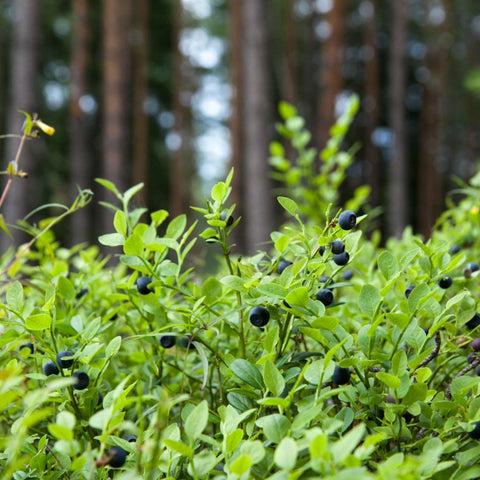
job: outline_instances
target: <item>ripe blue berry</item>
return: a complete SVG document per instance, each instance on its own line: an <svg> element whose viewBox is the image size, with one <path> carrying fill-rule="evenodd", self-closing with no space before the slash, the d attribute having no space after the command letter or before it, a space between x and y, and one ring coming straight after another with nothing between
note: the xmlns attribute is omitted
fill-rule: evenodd
<svg viewBox="0 0 480 480"><path fill-rule="evenodd" d="M325 246L320 246L319 250L318 251L319 255L322 256L323 256L323 255L325 251Z"/></svg>
<svg viewBox="0 0 480 480"><path fill-rule="evenodd" d="M343 368L335 365L335 369L331 379L332 382L337 385L342 385L347 384L350 380L350 375L351 377L350 370L347 368Z"/></svg>
<svg viewBox="0 0 480 480"><path fill-rule="evenodd" d="M342 230L350 230L355 226L356 222L356 217L355 213L349 210L344 210L346 211L341 212L338 218L338 224Z"/></svg>
<svg viewBox="0 0 480 480"><path fill-rule="evenodd" d="M336 240L334 241L329 242L330 247L333 254L339 254L345 251L345 245L342 241L338 240Z"/></svg>
<svg viewBox="0 0 480 480"><path fill-rule="evenodd" d="M56 375L59 374L59 370L56 364L52 361L49 361L45 363L42 370L43 370L44 375L48 376L52 375Z"/></svg>
<svg viewBox="0 0 480 480"><path fill-rule="evenodd" d="M176 337L172 335L164 335L159 338L159 343L162 347L167 349L172 347L175 345Z"/></svg>
<svg viewBox="0 0 480 480"><path fill-rule="evenodd" d="M345 270L342 275L342 278L346 281L348 281L352 279L354 275L352 271L350 270Z"/></svg>
<svg viewBox="0 0 480 480"><path fill-rule="evenodd" d="M19 350L21 350L25 348L27 348L29 349L31 354L35 353L34 352L34 347L33 343L25 343L19 347Z"/></svg>
<svg viewBox="0 0 480 480"><path fill-rule="evenodd" d="M109 449L106 453L106 455L109 459L106 463L112 467L117 468L122 467L125 463L128 452L120 447L116 446Z"/></svg>
<svg viewBox="0 0 480 480"><path fill-rule="evenodd" d="M78 301L80 299L88 293L88 289L86 288L81 288L76 295L75 297Z"/></svg>
<svg viewBox="0 0 480 480"><path fill-rule="evenodd" d="M467 265L467 266L471 271L472 272L478 271L479 270L479 266L478 263L474 262L469 262Z"/></svg>
<svg viewBox="0 0 480 480"><path fill-rule="evenodd" d="M474 427L474 429L468 432L468 436L473 439L480 439L480 421L478 421L473 423Z"/></svg>
<svg viewBox="0 0 480 480"><path fill-rule="evenodd" d="M349 260L349 256L348 252L344 251L343 253L337 254L333 256L333 262L339 266L342 266L347 264Z"/></svg>
<svg viewBox="0 0 480 480"><path fill-rule="evenodd" d="M408 286L405 290L404 294L407 299L408 299L411 293L415 287L414 285L409 285L411 286Z"/></svg>
<svg viewBox="0 0 480 480"><path fill-rule="evenodd" d="M480 315L479 313L475 313L475 314L470 320L465 323L465 326L469 329L473 329L479 326L480 324Z"/></svg>
<svg viewBox="0 0 480 480"><path fill-rule="evenodd" d="M190 350L195 349L195 347L193 343L193 340L191 335L187 335L186 337L182 338L181 342L183 347L186 349Z"/></svg>
<svg viewBox="0 0 480 480"><path fill-rule="evenodd" d="M440 288L445 289L449 288L452 285L453 281L450 275L445 274L438 280L438 284Z"/></svg>
<svg viewBox="0 0 480 480"><path fill-rule="evenodd" d="M269 321L270 316L269 312L265 307L261 306L256 306L251 309L249 315L249 320L253 326L260 327L264 327Z"/></svg>
<svg viewBox="0 0 480 480"><path fill-rule="evenodd" d="M449 251L451 255L458 253L460 251L461 247L458 245L455 244L451 246Z"/></svg>
<svg viewBox="0 0 480 480"><path fill-rule="evenodd" d="M232 225L234 221L234 220L233 216L230 215L227 219L227 217L225 212L223 212L220 217L221 222L222 221L226 221L226 226L228 227Z"/></svg>
<svg viewBox="0 0 480 480"><path fill-rule="evenodd" d="M471 341L471 343L472 349L477 352L480 351L480 338L476 338Z"/></svg>
<svg viewBox="0 0 480 480"><path fill-rule="evenodd" d="M87 373L81 370L80 370L73 372L72 377L75 381L75 382L72 386L74 389L79 390L83 390L87 388L89 384L89 377Z"/></svg>
<svg viewBox="0 0 480 480"><path fill-rule="evenodd" d="M61 368L68 368L72 366L73 362L73 355L71 352L64 350L65 351L61 351L57 354L56 359L57 365Z"/></svg>
<svg viewBox="0 0 480 480"><path fill-rule="evenodd" d="M140 294L145 295L151 293L151 290L147 286L151 283L151 279L147 276L142 276L137 279L136 282L137 289Z"/></svg>
<svg viewBox="0 0 480 480"><path fill-rule="evenodd" d="M280 274L289 266L293 263L289 261L282 258L279 262L277 269L277 272Z"/></svg>
<svg viewBox="0 0 480 480"><path fill-rule="evenodd" d="M316 299L320 301L326 306L327 306L333 303L334 299L333 292L329 289L320 289L316 294Z"/></svg>
<svg viewBox="0 0 480 480"><path fill-rule="evenodd" d="M137 437L133 435L128 435L124 436L124 439L129 442L135 442L137 441Z"/></svg>
<svg viewBox="0 0 480 480"><path fill-rule="evenodd" d="M329 276L325 276L325 275L321 277L320 276L319 282L321 283L325 283L329 281Z"/></svg>

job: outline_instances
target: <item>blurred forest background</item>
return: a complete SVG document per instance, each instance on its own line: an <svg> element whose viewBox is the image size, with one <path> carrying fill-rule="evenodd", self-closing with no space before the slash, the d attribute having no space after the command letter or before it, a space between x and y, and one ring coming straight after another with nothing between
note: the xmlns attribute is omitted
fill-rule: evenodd
<svg viewBox="0 0 480 480"><path fill-rule="evenodd" d="M407 224L427 236L444 205L445 194L454 186L453 177L468 179L477 168L480 144L480 74L480 1L474 0L149 0L0 0L0 133L20 133L24 117L17 111L37 112L40 118L57 129L55 135L29 143L19 166L30 174L28 179L16 179L3 210L6 222L13 222L44 202L72 203L78 186L95 191L95 201L71 218L60 233L67 245L96 240L97 235L112 231L110 211L98 206L98 200L113 200L92 180L96 177L108 178L123 190L136 183L146 182L141 202L151 210L166 208L172 216L190 212L189 205L200 204L212 185L234 165L236 172L232 199L238 206L235 214L243 217L236 240L242 252L252 253L279 222L268 160L268 142L278 138L275 127L280 99L295 104L312 134L312 144L322 150L336 117L351 92L360 95L361 106L347 139L349 146L357 142L360 147L341 193L344 200L362 183L371 186L370 206L383 206L378 225L385 234L398 236ZM19 140L1 140L2 171L14 157Z"/></svg>

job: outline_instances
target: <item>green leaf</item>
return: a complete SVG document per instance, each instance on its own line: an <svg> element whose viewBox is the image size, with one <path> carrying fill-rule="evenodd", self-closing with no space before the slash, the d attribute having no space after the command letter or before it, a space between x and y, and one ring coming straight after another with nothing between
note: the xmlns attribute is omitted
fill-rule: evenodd
<svg viewBox="0 0 480 480"><path fill-rule="evenodd" d="M283 391L285 387L285 381L279 370L271 360L266 360L264 367L264 372L263 376L264 382L266 386L275 396L279 397Z"/></svg>
<svg viewBox="0 0 480 480"><path fill-rule="evenodd" d="M127 190L124 192L123 197L125 205L128 204L135 194L139 192L143 187L144 186L143 182L138 184L131 187Z"/></svg>
<svg viewBox="0 0 480 480"><path fill-rule="evenodd" d="M166 232L165 237L176 239L178 239L185 229L187 220L185 214L182 214L173 219L169 224Z"/></svg>
<svg viewBox="0 0 480 480"><path fill-rule="evenodd" d="M408 360L405 352L403 349L399 349L392 359L392 371L395 376L399 377L403 376L406 372Z"/></svg>
<svg viewBox="0 0 480 480"><path fill-rule="evenodd" d="M127 235L127 226L126 217L124 212L120 210L119 210L115 213L113 223L116 232L124 237Z"/></svg>
<svg viewBox="0 0 480 480"><path fill-rule="evenodd" d="M120 349L122 341L122 337L121 336L117 336L111 340L107 346L105 350L105 357L108 359L116 355Z"/></svg>
<svg viewBox="0 0 480 480"><path fill-rule="evenodd" d="M169 214L166 210L161 209L156 211L155 211L150 214L151 218L151 220L155 225L157 227L162 224Z"/></svg>
<svg viewBox="0 0 480 480"><path fill-rule="evenodd" d="M76 293L74 287L71 281L67 278L63 276L58 277L57 290L57 295L66 300L74 300Z"/></svg>
<svg viewBox="0 0 480 480"><path fill-rule="evenodd" d="M236 376L243 381L249 385L255 388L262 390L264 387L262 376L257 367L252 364L248 361L244 359L236 359L230 364L230 368L234 374Z"/></svg>
<svg viewBox="0 0 480 480"><path fill-rule="evenodd" d="M198 438L205 428L207 424L208 418L208 404L206 400L204 400L192 410L188 416L185 422L185 432L188 437L192 443Z"/></svg>
<svg viewBox="0 0 480 480"><path fill-rule="evenodd" d="M95 181L106 188L112 192L121 200L122 196L120 192L112 182L108 180L99 178L95 178Z"/></svg>
<svg viewBox="0 0 480 480"><path fill-rule="evenodd" d="M284 415L278 414L274 414L266 416L259 418L256 422L257 426L263 429L264 434L268 441L278 444L287 434L290 428L291 424L289 420Z"/></svg>
<svg viewBox="0 0 480 480"><path fill-rule="evenodd" d="M60 440L70 441L73 440L73 431L70 429L64 426L53 423L48 425L48 431L56 438Z"/></svg>
<svg viewBox="0 0 480 480"><path fill-rule="evenodd" d="M214 277L209 277L202 286L200 295L205 297L205 301L208 305L214 303L219 300L222 296L222 285L219 280Z"/></svg>
<svg viewBox="0 0 480 480"><path fill-rule="evenodd" d="M296 443L294 439L290 437L286 437L281 440L276 449L274 455L274 461L279 468L290 471L294 469L297 459L298 452L298 448Z"/></svg>
<svg viewBox="0 0 480 480"><path fill-rule="evenodd" d="M387 280L391 279L399 270L399 266L397 261L395 257L388 251L383 251L379 256L377 261L379 269Z"/></svg>
<svg viewBox="0 0 480 480"><path fill-rule="evenodd" d="M297 111L295 107L287 102L283 101L282 100L279 104L279 112L281 117L285 120L295 116L297 113Z"/></svg>
<svg viewBox="0 0 480 480"><path fill-rule="evenodd" d="M269 148L270 154L274 156L278 156L282 157L285 153L283 145L279 142L275 141L271 141Z"/></svg>
<svg viewBox="0 0 480 480"><path fill-rule="evenodd" d="M232 453L239 445L243 437L243 430L241 429L237 429L232 432L228 434L227 435L225 441L225 449L226 453Z"/></svg>
<svg viewBox="0 0 480 480"><path fill-rule="evenodd" d="M192 448L185 444L181 442L169 439L162 439L162 441L167 448L181 454L182 455L187 457L191 457L194 455L194 451Z"/></svg>
<svg viewBox="0 0 480 480"><path fill-rule="evenodd" d="M335 464L340 464L348 457L361 441L366 431L366 427L364 423L360 423L360 424L356 426L346 434L331 447L331 452L333 456Z"/></svg>
<svg viewBox="0 0 480 480"><path fill-rule="evenodd" d="M411 312L415 311L419 302L427 297L430 292L429 286L423 283L416 286L411 292L408 298L409 309Z"/></svg>
<svg viewBox="0 0 480 480"><path fill-rule="evenodd" d="M281 196L277 197L277 200L280 204L290 215L295 216L296 212L298 211L298 207L297 203L293 200L287 197L286 197Z"/></svg>
<svg viewBox="0 0 480 480"><path fill-rule="evenodd" d="M272 282L268 284L262 284L257 287L257 289L261 294L284 299L288 293L287 289L281 285Z"/></svg>
<svg viewBox="0 0 480 480"><path fill-rule="evenodd" d="M229 466L229 472L236 475L240 476L248 472L252 466L253 462L252 458L248 455L242 454L235 459Z"/></svg>
<svg viewBox="0 0 480 480"><path fill-rule="evenodd" d="M39 331L47 329L51 326L52 320L49 314L43 313L36 314L29 316L26 320L26 328L33 331Z"/></svg>
<svg viewBox="0 0 480 480"><path fill-rule="evenodd" d="M15 281L8 290L6 294L6 300L9 307L16 312L21 313L23 309L23 305L24 297L22 284L18 281Z"/></svg>
<svg viewBox="0 0 480 480"><path fill-rule="evenodd" d="M367 284L362 287L359 298L359 305L362 312L372 320L377 309L377 308L381 301L381 297L379 292L377 288L372 285Z"/></svg>
<svg viewBox="0 0 480 480"><path fill-rule="evenodd" d="M227 194L228 190L227 186L224 182L220 182L213 186L213 187L211 191L211 196L213 200L219 202L219 203L223 203Z"/></svg>
<svg viewBox="0 0 480 480"><path fill-rule="evenodd" d="M233 275L227 275L220 280L222 284L233 290L243 292L247 292L247 288L245 287L244 282L240 277Z"/></svg>
<svg viewBox="0 0 480 480"><path fill-rule="evenodd" d="M309 293L307 287L298 287L293 290L289 292L285 299L286 302L291 305L304 306L308 305L309 297Z"/></svg>
<svg viewBox="0 0 480 480"><path fill-rule="evenodd" d="M140 257L143 252L143 240L138 234L134 234L127 238L124 244L123 249L125 254L127 255Z"/></svg>
<svg viewBox="0 0 480 480"><path fill-rule="evenodd" d="M390 388L395 389L399 388L401 384L401 382L399 378L393 375L389 374L385 372L378 372L377 371L376 376L379 380Z"/></svg>
<svg viewBox="0 0 480 480"><path fill-rule="evenodd" d="M280 253L283 254L286 250L290 242L290 238L286 235L281 236L275 240L274 245L275 249Z"/></svg>
<svg viewBox="0 0 480 480"><path fill-rule="evenodd" d="M114 247L124 245L125 242L125 238L121 235L117 233L111 233L113 234L109 234L101 235L98 239L99 243L103 245L108 246Z"/></svg>

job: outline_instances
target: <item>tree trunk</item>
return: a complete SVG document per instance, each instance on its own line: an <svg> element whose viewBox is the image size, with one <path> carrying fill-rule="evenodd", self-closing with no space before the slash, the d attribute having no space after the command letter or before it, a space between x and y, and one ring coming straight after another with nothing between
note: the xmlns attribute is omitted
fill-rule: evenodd
<svg viewBox="0 0 480 480"><path fill-rule="evenodd" d="M148 117L144 107L148 92L148 4L147 0L136 0L135 5L135 40L133 54L134 54L133 85L134 94L133 103L133 183L137 184L141 182L145 182L145 186L140 194L144 204L147 198L148 140Z"/></svg>
<svg viewBox="0 0 480 480"><path fill-rule="evenodd" d="M391 153L389 167L388 209L386 213L386 220L389 236L401 237L408 220L408 189L406 144L407 140L406 131L405 99L406 93L406 65L405 56L407 13L407 0L392 0L391 3L393 7L392 18L393 23L389 67L389 119L392 136Z"/></svg>
<svg viewBox="0 0 480 480"><path fill-rule="evenodd" d="M380 95L378 50L376 42L377 28L377 13L376 9L377 0L370 1L374 9L370 18L365 20L364 35L365 46L367 54L365 65L365 96L364 101L365 127L365 142L364 155L366 167L365 170L364 181L370 185L371 189L370 201L373 206L378 206L382 204L382 166L380 160L380 154L378 146L373 143L373 134L378 125Z"/></svg>
<svg viewBox="0 0 480 480"><path fill-rule="evenodd" d="M266 0L244 0L242 4L243 12L243 56L242 75L244 108L243 117L243 126L244 138L243 161L244 167L242 180L245 194L244 199L245 215L244 219L246 231L246 248L248 254L252 254L268 240L273 227L273 210L271 188L271 182L269 176L268 159L269 132L271 113L271 106L268 69L269 61L267 47L267 25L268 13Z"/></svg>
<svg viewBox="0 0 480 480"><path fill-rule="evenodd" d="M344 47L346 4L346 0L337 0L332 3L332 7L324 17L331 30L329 37L326 39L322 47L322 60L320 84L320 91L318 96L317 107L318 116L317 137L318 145L319 149L323 149L330 135L329 132L336 119L335 114L335 107L337 98L342 91L343 81L342 71Z"/></svg>
<svg viewBox="0 0 480 480"><path fill-rule="evenodd" d="M286 0L285 13L285 44L283 62L283 84L282 86L283 100L297 106L298 98L298 84L297 65L298 61L297 50L297 23L294 12L295 0Z"/></svg>
<svg viewBox="0 0 480 480"><path fill-rule="evenodd" d="M430 80L423 85L419 135L421 139L419 143L419 171L417 188L418 194L417 203L423 207L418 209L418 229L427 239L430 235L433 227L441 211L443 199L442 184L440 176L440 160L442 140L443 118L446 82L448 69L448 40L447 19L440 26L427 26L427 47L426 66L430 73ZM431 2L427 2L427 9L432 7Z"/></svg>
<svg viewBox="0 0 480 480"><path fill-rule="evenodd" d="M89 147L86 115L80 105L80 98L87 93L87 72L89 57L89 4L88 0L72 0L73 26L71 62L70 66L71 78L71 86L69 112L70 130L70 165L71 181L70 196L72 202L78 193L78 188L92 188L92 172L91 153ZM70 243L74 244L89 241L92 231L92 213L89 205L72 216L71 222Z"/></svg>
<svg viewBox="0 0 480 480"><path fill-rule="evenodd" d="M130 0L103 0L103 78L102 159L102 177L112 181L120 191L124 191L130 184L129 126L130 102L129 90L130 84L130 50L129 34L131 23L131 5ZM110 211L103 209L104 214L102 220L102 232L110 231L112 216Z"/></svg>
<svg viewBox="0 0 480 480"><path fill-rule="evenodd" d="M7 132L14 134L21 134L24 117L18 110L26 111L31 114L36 111L39 103L38 90L38 69L40 46L41 8L41 1L18 0L13 3L14 7L14 15L11 45L9 104L7 119ZM6 198L2 212L7 223L14 223L24 217L35 206L35 183L34 167L36 158L36 142L27 142L22 152L19 162L19 168L29 174L29 179L14 178L11 189ZM9 162L14 160L19 144L18 139L12 139L6 144L5 161L2 168L6 169ZM19 232L15 232L15 244L25 241L25 236ZM12 242L3 234L2 239L2 252Z"/></svg>

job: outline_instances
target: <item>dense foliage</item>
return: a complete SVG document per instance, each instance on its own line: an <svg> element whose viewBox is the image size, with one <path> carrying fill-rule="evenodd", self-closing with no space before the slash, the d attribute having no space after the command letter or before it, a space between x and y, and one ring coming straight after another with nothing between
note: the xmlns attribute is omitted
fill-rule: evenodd
<svg viewBox="0 0 480 480"><path fill-rule="evenodd" d="M382 248L377 234L368 238L362 231L369 217L360 213L362 191L349 205L350 213L338 208L336 190L350 154L340 151L340 142L321 156L323 167L318 175L310 168L316 156L304 150L309 138L294 108L283 105L281 131L298 151L300 165L287 164L280 143L271 146L278 175L298 172L286 182L286 192L277 199L289 216L283 227L271 234L272 245L250 258L232 256L230 235L240 221L228 199L233 173L213 188L205 206L194 209L203 215L202 225L188 224L185 214L171 219L164 210L147 213L130 205L141 184L121 193L107 179L98 181L112 192L117 202L105 206L114 210L114 232L99 237L100 243L123 250L112 268L95 245L65 249L54 240L51 219L31 228L35 242L2 260L2 303L0 347L0 470L2 479L155 479L159 478L348 479L467 479L480 477L480 437L479 360L478 254L480 174L458 192L460 200L450 204L427 241L406 230L401 240L389 239ZM197 267L200 244L219 253L220 259L215 275L205 277ZM345 131L336 126L332 137Z"/></svg>

